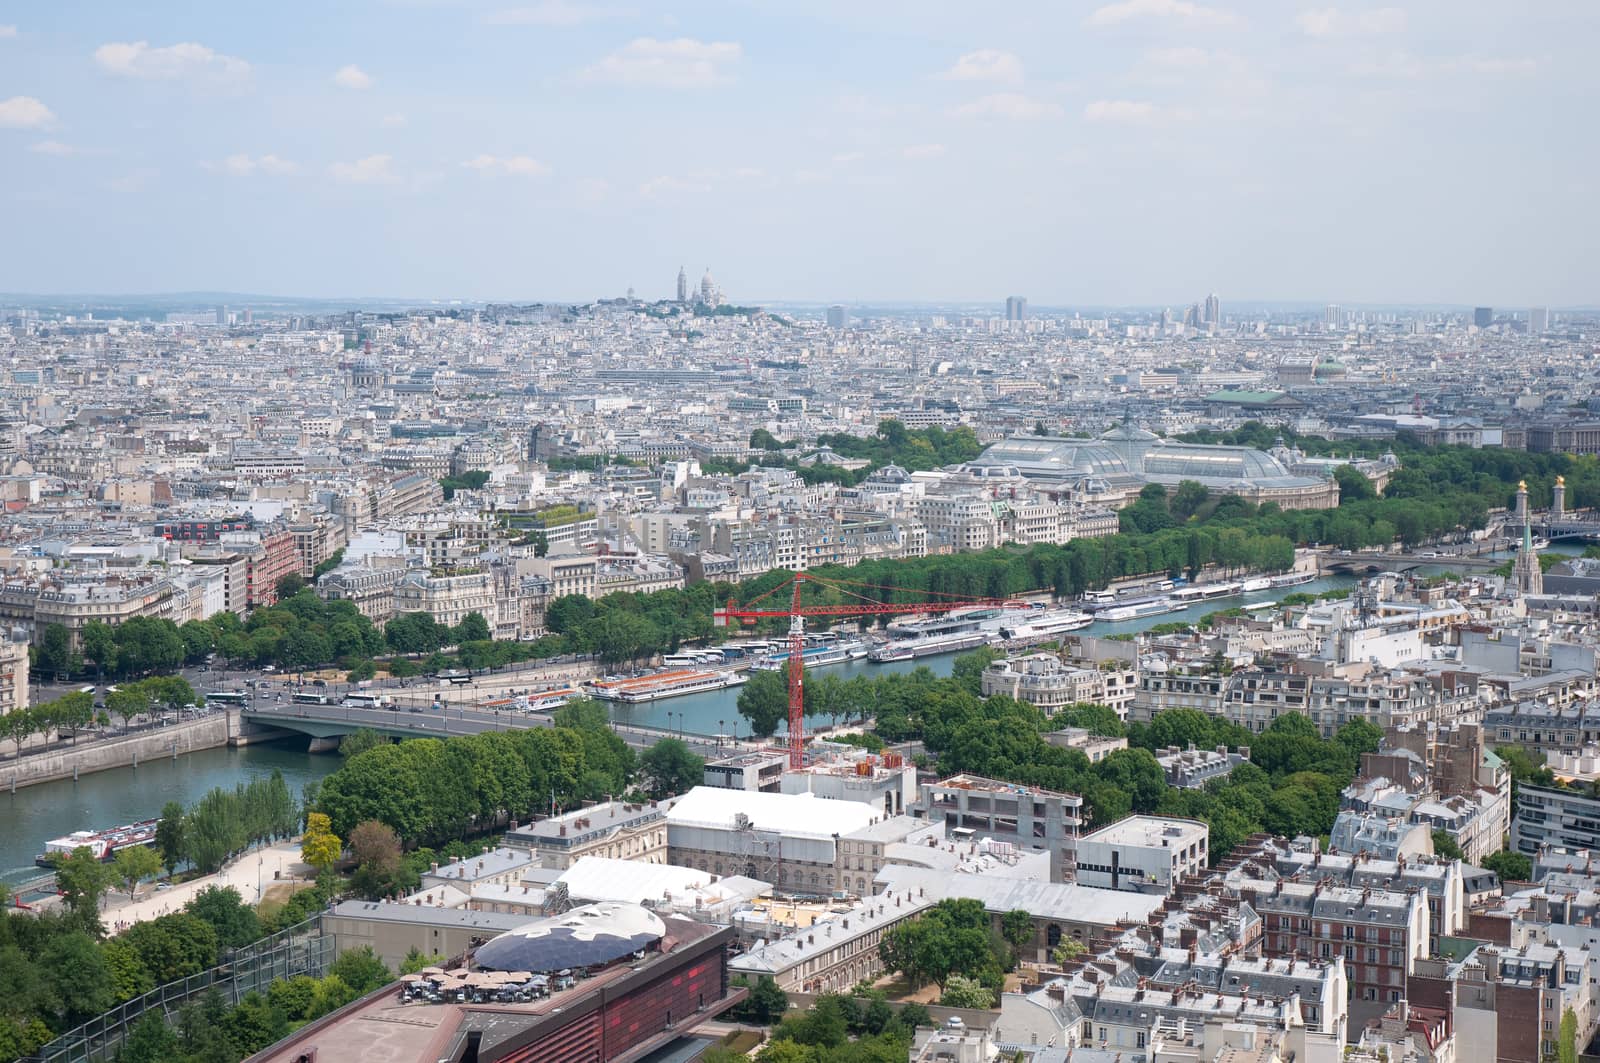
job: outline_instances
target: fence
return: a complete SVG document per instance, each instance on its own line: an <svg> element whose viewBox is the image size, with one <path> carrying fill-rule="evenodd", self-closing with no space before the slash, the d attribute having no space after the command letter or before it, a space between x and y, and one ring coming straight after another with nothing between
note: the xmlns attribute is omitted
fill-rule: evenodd
<svg viewBox="0 0 1600 1063"><path fill-rule="evenodd" d="M180 1005L215 988L230 1005L252 992L265 992L272 981L303 974L321 978L334 960L334 937L321 933L321 914L237 951L217 967L162 986L142 996L126 1002L53 1040L28 1059L30 1063L103 1063L113 1060L124 1044L134 1024L146 1013L156 1009L168 1019Z"/></svg>

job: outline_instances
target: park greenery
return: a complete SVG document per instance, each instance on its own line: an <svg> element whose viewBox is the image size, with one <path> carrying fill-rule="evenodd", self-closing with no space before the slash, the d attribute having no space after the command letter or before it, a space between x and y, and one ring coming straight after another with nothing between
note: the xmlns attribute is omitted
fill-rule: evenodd
<svg viewBox="0 0 1600 1063"><path fill-rule="evenodd" d="M676 739L665 738L639 756L610 728L607 707L589 699L576 699L554 712L552 727L379 744L346 760L342 767L321 781L312 810L328 816L331 833L347 840L357 826L371 820L391 827L405 849L459 842L517 820L610 797L665 796L698 784L703 763ZM629 789L637 781L644 786L639 792Z"/></svg>
<svg viewBox="0 0 1600 1063"><path fill-rule="evenodd" d="M156 846L162 864L172 871L187 863L201 874L213 873L234 856L253 846L292 836L300 826L301 810L280 773L275 771L269 776L236 785L233 789L213 788L188 810L175 802L168 802L157 825Z"/></svg>
<svg viewBox="0 0 1600 1063"><path fill-rule="evenodd" d="M770 1040L755 1054L756 1063L904 1063L916 1028L934 1025L925 1007L914 1003L897 1006L890 1003L882 990L867 990L862 995L824 994L817 997L809 1011L789 1011L786 993L764 975L732 1014L739 1021L772 1026ZM700 1057L705 1063L738 1063L749 1059L743 1052L715 1045Z"/></svg>
<svg viewBox="0 0 1600 1063"><path fill-rule="evenodd" d="M100 899L119 881L129 861L104 864L82 849L61 862L64 909L58 912L0 908L0 1061L28 1055L61 1033L161 985L213 968L230 954L324 907L330 895L328 885L301 891L275 918L262 918L233 888L209 887L178 911L136 924L114 937L107 937L100 919ZM389 980L370 955L340 956L326 979L291 980L275 984L268 997L242 1002L236 1010L201 1002L181 1010L173 1029L162 1035L154 1027L160 1017L143 1019L123 1060L237 1060L281 1038L294 1025L324 1013ZM232 1050L220 1050L221 1035L201 1032L200 1018L225 1034ZM274 1009L282 1013L282 1022L268 1013Z"/></svg>

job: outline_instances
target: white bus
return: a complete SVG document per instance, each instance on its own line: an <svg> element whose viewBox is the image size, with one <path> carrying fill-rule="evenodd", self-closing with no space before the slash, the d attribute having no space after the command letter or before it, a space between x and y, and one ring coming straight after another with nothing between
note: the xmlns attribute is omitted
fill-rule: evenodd
<svg viewBox="0 0 1600 1063"><path fill-rule="evenodd" d="M368 692L352 692L344 698L343 704L353 707L369 709L386 709L391 707L391 699L386 695Z"/></svg>
<svg viewBox="0 0 1600 1063"><path fill-rule="evenodd" d="M314 692L295 692L290 699L293 704L311 705L328 705L333 703L333 697L327 694Z"/></svg>
<svg viewBox="0 0 1600 1063"><path fill-rule="evenodd" d="M215 691L205 693L207 704L227 706L245 706L248 701L248 695L243 691Z"/></svg>

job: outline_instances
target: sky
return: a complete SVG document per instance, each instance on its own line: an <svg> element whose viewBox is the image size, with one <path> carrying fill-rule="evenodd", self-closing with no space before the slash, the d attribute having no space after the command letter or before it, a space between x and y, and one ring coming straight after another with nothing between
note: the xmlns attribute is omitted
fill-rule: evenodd
<svg viewBox="0 0 1600 1063"><path fill-rule="evenodd" d="M1227 307L1253 300L1567 306L1600 304L1597 188L1600 6L1595 0L1417 0L1329 6L1292 0L734 0L667 4L621 0L278 0L274 4L9 0L0 18L0 291L134 293L205 290L308 296L553 300L670 296L680 264L695 282L708 267L733 302L999 300L1020 293L1037 306L1189 304L1217 291Z"/></svg>

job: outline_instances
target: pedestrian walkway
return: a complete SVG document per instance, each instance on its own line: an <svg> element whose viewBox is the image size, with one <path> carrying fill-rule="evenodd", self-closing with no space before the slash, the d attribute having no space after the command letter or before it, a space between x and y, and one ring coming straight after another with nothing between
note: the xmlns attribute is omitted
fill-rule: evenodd
<svg viewBox="0 0 1600 1063"><path fill-rule="evenodd" d="M147 884L141 887L137 898L130 903L125 892L110 892L102 904L102 920L111 932L116 933L135 923L152 919L181 910L194 896L209 887L235 887L246 905L258 904L266 891L277 881L308 881L314 877L312 869L301 861L299 840L290 840L248 851L218 872L163 889Z"/></svg>

